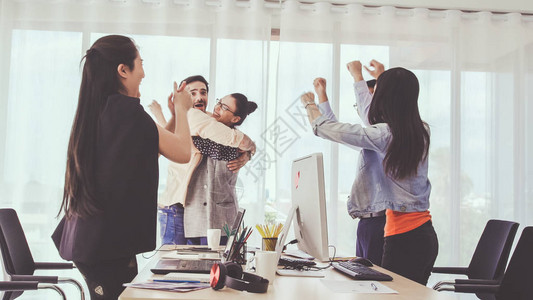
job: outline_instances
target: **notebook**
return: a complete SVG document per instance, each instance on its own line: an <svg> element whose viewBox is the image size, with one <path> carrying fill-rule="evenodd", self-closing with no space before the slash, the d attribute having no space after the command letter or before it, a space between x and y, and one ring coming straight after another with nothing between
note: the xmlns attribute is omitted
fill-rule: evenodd
<svg viewBox="0 0 533 300"><path fill-rule="evenodd" d="M152 280L167 281L190 281L209 282L210 278L210 274L198 273L187 273L175 272L171 272L161 277L155 278Z"/></svg>

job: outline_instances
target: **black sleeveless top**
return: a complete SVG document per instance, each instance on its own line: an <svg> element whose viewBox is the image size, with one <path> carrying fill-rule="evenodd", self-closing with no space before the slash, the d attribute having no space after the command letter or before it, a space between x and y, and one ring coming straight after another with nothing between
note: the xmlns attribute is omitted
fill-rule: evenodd
<svg viewBox="0 0 533 300"><path fill-rule="evenodd" d="M97 201L101 212L87 218L73 217L68 220L63 219L54 233L53 238L64 259L88 263L127 257L155 249L156 240L159 136L156 125L140 104L140 99L119 94L109 96L105 109L100 117L96 148L95 172Z"/></svg>

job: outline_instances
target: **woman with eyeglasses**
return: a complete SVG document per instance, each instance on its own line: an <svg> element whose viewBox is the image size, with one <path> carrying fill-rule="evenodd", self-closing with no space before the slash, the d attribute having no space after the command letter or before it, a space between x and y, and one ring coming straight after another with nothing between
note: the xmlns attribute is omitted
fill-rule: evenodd
<svg viewBox="0 0 533 300"><path fill-rule="evenodd" d="M226 223L231 225L235 217L238 209L238 197L236 191L238 173L227 168L227 163L239 155L242 151L237 148L222 145L200 136L193 136L193 143L202 154L202 158L195 170L190 180L186 197L184 211L184 231L188 244L207 245L206 229L214 228L222 229ZM242 124L249 114L257 110L257 103L248 100L244 94L234 93L217 100L212 115L214 119L230 128L234 128ZM226 243L228 237L222 236L221 245ZM247 154L251 156L255 151L255 148Z"/></svg>
<svg viewBox="0 0 533 300"><path fill-rule="evenodd" d="M232 222L237 214L237 203L235 193L236 172L247 162L255 151L255 145L249 137L234 127L242 123L249 113L253 112L258 107L255 103L248 101L244 95L236 93L217 100L213 113L206 112L207 102L207 94L203 94L196 100L205 104L200 107L194 106L188 113L188 118L193 144L190 163L184 164L170 163L168 169L167 184L159 200L159 220L161 231L161 239L163 244L206 244L207 228L222 228L226 221ZM198 90L208 91L208 85L204 78L196 74L184 80L191 91ZM218 174L215 179L205 177L206 170L210 170L210 174ZM207 213L211 214L216 211L221 218L211 217L207 219ZM227 237L222 232L221 243L225 244ZM197 172L198 167L204 168L204 172ZM218 201L222 205L213 205L214 201ZM175 118L168 120L171 125ZM207 162L209 160L209 167L205 170ZM184 227L188 228L186 236ZM185 209L189 211L185 217ZM170 111L174 110L170 104ZM216 197L213 201L207 200Z"/></svg>

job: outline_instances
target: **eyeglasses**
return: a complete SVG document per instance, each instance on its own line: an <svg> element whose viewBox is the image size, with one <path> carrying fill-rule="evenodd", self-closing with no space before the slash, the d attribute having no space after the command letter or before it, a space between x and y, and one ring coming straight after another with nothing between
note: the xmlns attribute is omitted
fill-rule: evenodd
<svg viewBox="0 0 533 300"><path fill-rule="evenodd" d="M222 110L227 111L233 114L235 114L235 112L230 110L229 106L228 106L220 101L222 100L220 99L216 99L217 102L215 106L220 106Z"/></svg>

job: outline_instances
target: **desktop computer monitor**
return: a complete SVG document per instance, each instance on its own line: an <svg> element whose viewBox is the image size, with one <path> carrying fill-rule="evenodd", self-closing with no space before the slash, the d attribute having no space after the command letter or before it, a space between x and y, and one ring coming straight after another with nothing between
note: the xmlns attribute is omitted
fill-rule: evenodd
<svg viewBox="0 0 533 300"><path fill-rule="evenodd" d="M295 237L298 241L298 248L310 255L322 261L329 261L327 220L324 175L323 158L322 153L315 153L294 160L292 164L291 179L291 192L292 204L296 209L295 216L293 222Z"/></svg>

